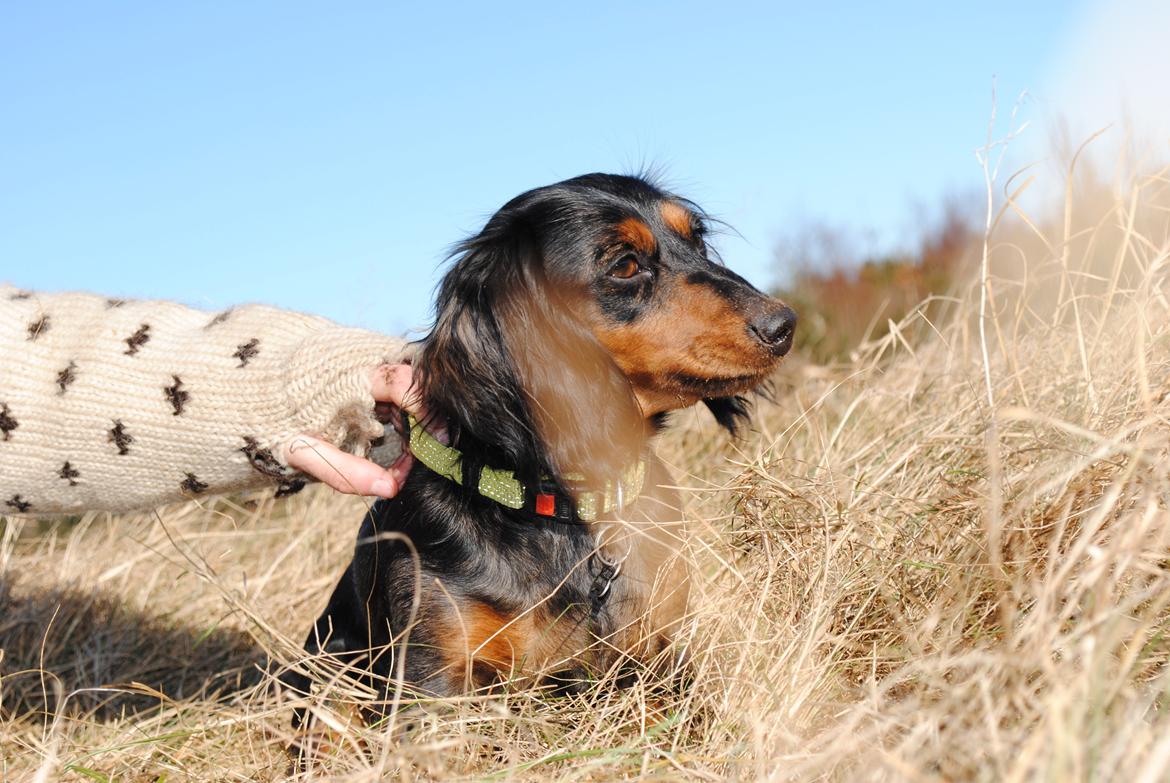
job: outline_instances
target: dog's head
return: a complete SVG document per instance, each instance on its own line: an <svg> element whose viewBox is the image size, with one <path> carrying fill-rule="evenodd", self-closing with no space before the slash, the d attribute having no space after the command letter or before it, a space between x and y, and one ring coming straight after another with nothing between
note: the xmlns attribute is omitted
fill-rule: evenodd
<svg viewBox="0 0 1170 783"><path fill-rule="evenodd" d="M424 399L431 410L448 418L456 437L508 464L557 474L566 469L605 472L627 461L662 414L703 400L723 425L732 430L747 411L741 395L761 384L791 347L796 317L790 308L763 293L710 257L705 241L708 220L695 205L637 177L591 174L524 193L500 208L480 233L456 247L454 265L440 285L435 326L420 355Z"/></svg>

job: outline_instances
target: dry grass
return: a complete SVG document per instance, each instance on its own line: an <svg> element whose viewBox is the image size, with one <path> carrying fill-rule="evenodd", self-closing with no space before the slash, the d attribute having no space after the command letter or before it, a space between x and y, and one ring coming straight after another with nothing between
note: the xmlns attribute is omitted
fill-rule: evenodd
<svg viewBox="0 0 1170 783"><path fill-rule="evenodd" d="M677 697L637 688L553 701L521 689L429 709L406 737L348 723L341 701L319 701L315 711L335 727L333 745L305 775L338 780L484 778L591 780L658 778L817 780L1165 780L1170 774L1170 530L1168 464L1170 398L1169 183L1161 172L1112 189L1076 186L1050 220L1020 215L995 227L989 249L992 274L987 365L979 347L977 286L957 296L949 325L927 325L914 315L844 368L789 365L778 381L777 403L761 407L756 434L729 445L697 414L685 414L661 446L693 500L692 552L697 578L691 638L695 684ZM167 509L158 516L94 517L52 528L10 520L0 540L0 776L5 779L270 780L287 775L288 709L266 690L265 659L289 660L345 561L363 504L315 490L276 506L269 498Z"/></svg>

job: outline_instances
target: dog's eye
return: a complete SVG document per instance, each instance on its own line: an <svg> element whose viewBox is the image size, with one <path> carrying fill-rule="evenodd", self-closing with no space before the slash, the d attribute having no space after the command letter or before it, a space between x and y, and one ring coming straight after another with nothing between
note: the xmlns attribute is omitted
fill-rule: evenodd
<svg viewBox="0 0 1170 783"><path fill-rule="evenodd" d="M611 277L626 280L630 279L642 272L644 268L639 263L636 257L632 255L627 255L618 260L606 273Z"/></svg>

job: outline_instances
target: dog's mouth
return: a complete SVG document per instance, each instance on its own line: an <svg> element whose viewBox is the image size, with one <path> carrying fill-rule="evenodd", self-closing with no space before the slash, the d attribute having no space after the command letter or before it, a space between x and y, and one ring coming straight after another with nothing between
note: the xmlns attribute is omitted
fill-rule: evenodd
<svg viewBox="0 0 1170 783"><path fill-rule="evenodd" d="M719 374L700 374L686 370L675 370L651 376L646 374L631 378L640 407L647 416L687 407L705 399L735 396L749 392L764 384L775 368L776 363L769 363L764 367L747 372Z"/></svg>
<svg viewBox="0 0 1170 783"><path fill-rule="evenodd" d="M770 375L770 369L751 373L723 376L701 376L685 372L674 372L667 377L668 387L691 396L702 398L726 396L747 392L760 385Z"/></svg>

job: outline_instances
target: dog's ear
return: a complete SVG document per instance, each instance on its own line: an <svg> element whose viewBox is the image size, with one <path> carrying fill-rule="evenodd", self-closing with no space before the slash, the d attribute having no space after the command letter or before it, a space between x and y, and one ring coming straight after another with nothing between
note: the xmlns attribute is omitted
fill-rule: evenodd
<svg viewBox="0 0 1170 783"><path fill-rule="evenodd" d="M526 281L502 295L497 313L508 351L511 356L541 440L551 458L550 473L558 477L569 471L582 474L590 484L598 484L619 475L637 459L648 435L648 425L641 414L629 381L577 313L584 312L583 293L572 286L553 282L542 265L526 269Z"/></svg>
<svg viewBox="0 0 1170 783"><path fill-rule="evenodd" d="M738 436L742 430L750 421L750 402L745 396L736 396L704 399L703 402L713 415L718 423L734 436Z"/></svg>
<svg viewBox="0 0 1170 783"><path fill-rule="evenodd" d="M479 451L485 459L513 465L524 464L539 452L539 441L495 312L500 292L521 280L520 268L531 262L535 250L522 234L500 232L490 224L482 233L460 244L453 253L455 263L444 277L438 290L435 322L415 364L419 371L422 400L429 414L442 417L454 442L464 449Z"/></svg>
<svg viewBox="0 0 1170 783"><path fill-rule="evenodd" d="M591 479L609 477L629 464L646 435L628 381L575 314L573 286L551 282L542 256L541 240L530 227L545 224L534 215L495 216L482 233L456 248L456 263L440 285L436 323L419 356L424 405L445 418L461 449L478 452L487 462L528 473L519 478L534 482L543 472L556 480L567 471L589 471Z"/></svg>

